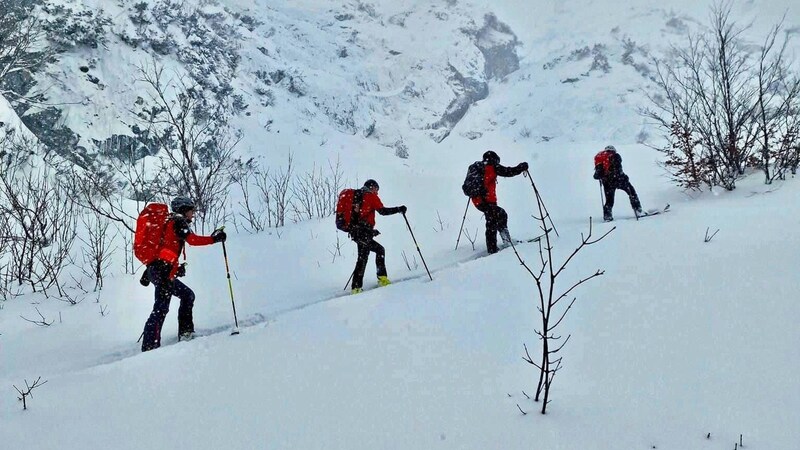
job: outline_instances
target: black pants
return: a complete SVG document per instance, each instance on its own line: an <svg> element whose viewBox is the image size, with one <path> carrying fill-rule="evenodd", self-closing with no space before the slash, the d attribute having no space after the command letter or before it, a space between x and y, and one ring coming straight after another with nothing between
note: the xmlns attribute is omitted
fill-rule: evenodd
<svg viewBox="0 0 800 450"><path fill-rule="evenodd" d="M180 298L180 304L178 312L178 333L180 334L194 331L192 312L195 296L194 292L179 280L169 280L169 274L171 267L166 263L158 261L148 266L147 275L155 287L155 300L153 309L145 325L142 347L142 351L147 351L160 347L161 339L161 332L164 321L169 311L169 307L172 295Z"/></svg>
<svg viewBox="0 0 800 450"><path fill-rule="evenodd" d="M357 244L358 252L357 260L353 275L352 285L352 289L362 288L363 284L363 279L368 261L370 252L374 252L376 256L375 261L376 262L377 276L387 276L387 272L385 262L385 250L383 246L374 240L375 232L373 229L364 229L351 232L351 238Z"/></svg>
<svg viewBox="0 0 800 450"><path fill-rule="evenodd" d="M495 203L491 203L483 202L475 207L484 214L486 222L486 230L485 234L487 250L490 253L495 253L498 251L497 238L497 234L499 231L507 228L507 223L508 217L506 211Z"/></svg>
<svg viewBox="0 0 800 450"><path fill-rule="evenodd" d="M604 181L603 182L603 186L605 194L604 217L611 217L611 213L614 205L615 197L615 191L618 189L622 190L628 194L631 206L636 212L642 208L638 196L627 175L621 177Z"/></svg>

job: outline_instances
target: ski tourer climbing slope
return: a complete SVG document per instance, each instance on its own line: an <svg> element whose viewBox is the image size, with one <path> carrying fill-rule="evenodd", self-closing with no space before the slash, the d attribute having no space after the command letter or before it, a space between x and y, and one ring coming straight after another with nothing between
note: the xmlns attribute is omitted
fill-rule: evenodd
<svg viewBox="0 0 800 450"><path fill-rule="evenodd" d="M519 175L528 170L528 162L523 162L513 167L507 167L500 164L500 158L495 152L490 150L484 153L481 161L477 161L469 167L465 181L462 187L463 192L470 197L473 205L485 215L486 230L485 234L487 250L490 254L495 253L499 250L497 243L497 234L499 233L505 245L511 245L511 238L507 226L507 212L497 204L496 184L498 176L505 177L511 177Z"/></svg>
<svg viewBox="0 0 800 450"><path fill-rule="evenodd" d="M362 293L363 279L370 252L374 252L376 256L376 265L378 282L379 286L385 286L390 284L385 263L385 248L373 239L380 233L375 228L375 213L377 212L382 215L389 215L406 212L407 208L403 205L395 207L385 207L378 195L379 185L375 180L370 179L366 181L363 187L359 189L346 189L340 193L337 203L336 222L337 228L348 233L351 239L357 244L358 252L357 262L354 269L351 290L352 294Z"/></svg>
<svg viewBox="0 0 800 450"><path fill-rule="evenodd" d="M225 241L227 236L223 230L216 230L209 236L195 235L190 226L194 215L195 203L189 198L180 196L173 199L170 205L172 212L166 219L166 223L161 224L149 223L140 214L140 219L137 223L137 238L148 233L152 233L149 238L137 239L141 242L150 241L155 251L151 260L143 261L147 268L142 278L142 284L146 285L152 283L155 287L153 309L144 327L142 346L142 352L159 348L161 343L161 332L169 307L171 297L176 295L180 300L178 315L178 326L179 338L183 340L191 339L194 334L194 326L192 312L195 296L194 292L177 278L185 275L185 264L179 264L179 257L187 243L193 246L202 246Z"/></svg>
<svg viewBox="0 0 800 450"><path fill-rule="evenodd" d="M593 178L600 181L605 197L605 201L603 205L603 213L604 221L608 222L613 220L612 210L614 205L615 197L615 191L618 189L622 190L628 194L631 206L637 217L646 215L642 208L639 198L632 184L630 183L628 175L623 172L622 165L622 159L613 145L608 145L601 151L596 154L594 158L595 169Z"/></svg>

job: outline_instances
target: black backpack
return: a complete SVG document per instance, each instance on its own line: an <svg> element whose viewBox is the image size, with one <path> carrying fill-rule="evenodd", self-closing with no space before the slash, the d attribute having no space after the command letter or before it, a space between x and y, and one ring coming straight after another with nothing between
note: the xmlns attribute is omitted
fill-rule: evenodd
<svg viewBox="0 0 800 450"><path fill-rule="evenodd" d="M465 180L462 186L462 190L465 195L471 198L474 197L481 197L486 195L487 191L484 182L485 164L481 161L477 161L469 166Z"/></svg>

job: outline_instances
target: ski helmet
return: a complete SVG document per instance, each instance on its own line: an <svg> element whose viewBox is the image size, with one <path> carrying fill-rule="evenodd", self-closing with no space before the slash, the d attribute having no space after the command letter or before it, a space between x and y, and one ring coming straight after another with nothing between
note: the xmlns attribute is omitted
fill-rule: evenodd
<svg viewBox="0 0 800 450"><path fill-rule="evenodd" d="M616 152L616 148L612 145L607 145L604 150Z"/></svg>
<svg viewBox="0 0 800 450"><path fill-rule="evenodd" d="M375 190L375 191L379 190L379 186L377 182L373 179L369 179L364 183L364 187L369 190Z"/></svg>
<svg viewBox="0 0 800 450"><path fill-rule="evenodd" d="M494 151L488 150L490 151L486 151L483 155L483 161L485 164L492 165L496 165L500 163L500 158Z"/></svg>
<svg viewBox="0 0 800 450"><path fill-rule="evenodd" d="M195 202L191 199L187 197L183 196L179 196L174 198L171 202L171 208L174 213L180 214L184 214L187 212L196 208Z"/></svg>

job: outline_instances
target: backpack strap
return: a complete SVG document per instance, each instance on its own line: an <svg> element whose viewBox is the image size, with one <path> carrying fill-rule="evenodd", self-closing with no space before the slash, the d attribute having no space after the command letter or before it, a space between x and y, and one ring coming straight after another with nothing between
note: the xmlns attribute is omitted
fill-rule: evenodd
<svg viewBox="0 0 800 450"><path fill-rule="evenodd" d="M361 206L363 201L363 195L364 193L362 189L355 189L353 194L352 209L351 207L350 222L349 227L351 230L355 227L359 225L360 219Z"/></svg>

